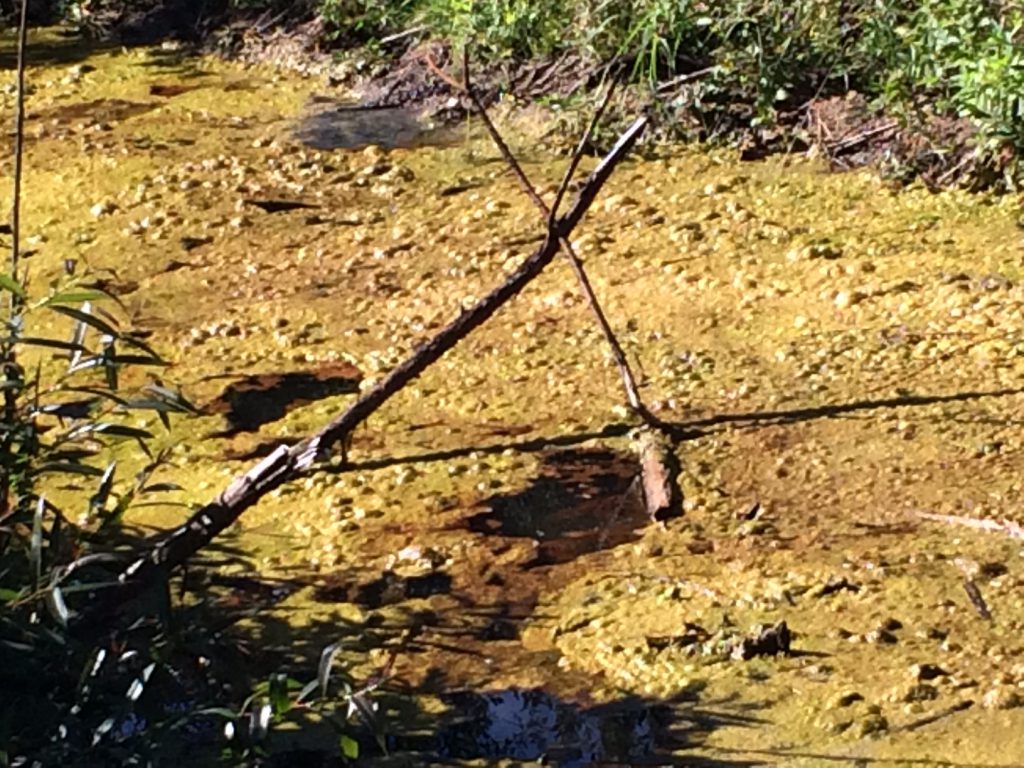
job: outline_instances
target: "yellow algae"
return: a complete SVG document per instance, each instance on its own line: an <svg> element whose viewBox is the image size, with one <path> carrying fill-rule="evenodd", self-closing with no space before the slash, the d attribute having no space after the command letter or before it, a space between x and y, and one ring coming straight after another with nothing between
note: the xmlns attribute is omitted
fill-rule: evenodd
<svg viewBox="0 0 1024 768"><path fill-rule="evenodd" d="M330 465L274 493L232 527L229 538L263 574L303 580L272 617L279 632L316 629L329 643L332 621L403 627L440 616L435 639L398 661L398 677L414 684L445 668L448 682L490 688L564 683L603 701L623 695L723 703L723 722L684 753L711 758L813 765L838 758L990 761L1023 753L1018 689L1024 684L1020 547L1007 537L924 520L916 512L1020 521L1024 332L1017 199L888 187L869 173L829 174L817 164L789 157L742 164L730 155L666 147L624 164L574 236L597 290L658 414L696 433L677 449L685 468L685 517L564 562L536 563L547 542L543 514L558 512L561 498L588 507L598 528L630 506L630 493L613 469L629 449L618 375L565 264L558 261L504 310L374 415L354 436L348 471ZM201 406L214 402L234 376L311 371L345 362L358 368L366 388L497 283L536 245L542 224L477 130L458 146L395 150L314 150L295 143L290 133L316 82L159 49L83 54L86 68L41 57L31 67L24 220L34 279L41 286L71 258L122 285L126 319L154 331L153 344L176 362L168 373ZM184 485L178 501L206 502L274 440L302 438L330 420L354 395L338 394L296 405L254 432L225 436L222 414L181 421L157 445L175 446L162 477ZM706 642L695 652L686 632L726 639L781 620L793 631L796 656L738 661ZM551 468L555 440L603 468L609 487L590 478L584 495L560 495L576 481ZM388 596L382 573L447 576L449 592ZM523 139L525 170L549 196L563 164ZM532 529L491 529L491 510L510 498ZM962 586L966 559L995 621L981 619ZM170 528L186 511L136 511L135 522ZM283 200L312 206L270 214L254 202ZM480 658L451 651L451 634L480 650ZM128 443L115 452L128 468L141 461ZM380 597L379 606L355 605L368 593ZM13 103L8 87L0 104L9 118ZM922 680L922 664L943 670ZM66 333L59 322L37 332Z"/></svg>

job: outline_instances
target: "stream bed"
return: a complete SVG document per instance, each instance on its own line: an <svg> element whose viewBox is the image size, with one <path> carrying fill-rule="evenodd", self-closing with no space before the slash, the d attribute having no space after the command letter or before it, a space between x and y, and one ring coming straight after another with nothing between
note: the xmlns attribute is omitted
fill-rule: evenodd
<svg viewBox="0 0 1024 768"><path fill-rule="evenodd" d="M595 288L642 380L642 395L658 415L692 433L680 446L686 514L661 526L647 521L637 500L629 420L617 373L566 264L557 261L506 308L381 409L353 437L348 468L335 461L265 499L225 535L234 554L222 574L289 584L279 601L232 631L309 658L343 634L351 663L373 670L398 648L388 686L397 702L388 764L550 760L552 764L846 765L1012 765L1024 758L1024 563L1011 523L1024 523L1024 255L1018 198L893 188L868 172L833 174L811 160L778 157L744 164L725 151L659 145L622 164L573 236ZM310 434L516 266L538 244L543 225L478 127L438 134L384 111L361 113L352 149L304 145L321 83L265 68L197 58L176 47L85 50L60 37L41 35L30 66L23 221L34 279L43 284L70 260L97 275L174 365L164 374L205 410L160 438L173 459L161 478L183 485L180 502L204 502L275 446ZM538 140L543 128L518 123L508 137L527 172L550 201L566 160ZM743 642L784 622L787 654L765 656ZM134 522L163 529L181 523L186 511L136 511ZM11 125L13 70L6 54L0 72L0 116ZM12 137L3 133L3 178L10 178ZM317 112L316 136L328 135L328 110Z"/></svg>

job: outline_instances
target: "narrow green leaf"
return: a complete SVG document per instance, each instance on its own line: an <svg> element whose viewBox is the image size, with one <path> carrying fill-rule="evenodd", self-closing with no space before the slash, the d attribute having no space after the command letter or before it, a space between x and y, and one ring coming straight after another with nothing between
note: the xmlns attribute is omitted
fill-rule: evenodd
<svg viewBox="0 0 1024 768"><path fill-rule="evenodd" d="M140 698L156 666L156 662L150 662L132 682L126 692L125 697L130 701L135 702Z"/></svg>
<svg viewBox="0 0 1024 768"><path fill-rule="evenodd" d="M19 298L25 299L27 295L24 286L9 274L5 273L0 273L0 289L5 290L10 292Z"/></svg>
<svg viewBox="0 0 1024 768"><path fill-rule="evenodd" d="M101 427L95 431L103 434L141 439L148 439L152 437L152 433L144 429L109 423L105 423L98 426Z"/></svg>
<svg viewBox="0 0 1024 768"><path fill-rule="evenodd" d="M99 434L140 439L147 439L152 437L151 433L144 429L108 422L92 422L77 425L67 433L66 440L72 441L88 435L94 435Z"/></svg>
<svg viewBox="0 0 1024 768"><path fill-rule="evenodd" d="M61 304L65 303L72 304L79 304L109 298L109 294L96 290L85 290L83 291L67 291L59 292L48 297L44 301L43 305Z"/></svg>
<svg viewBox="0 0 1024 768"><path fill-rule="evenodd" d="M62 591L60 587L56 586L47 591L46 604L52 616L60 623L62 627L66 627L70 613L67 607Z"/></svg>
<svg viewBox="0 0 1024 768"><path fill-rule="evenodd" d="M112 390L116 390L119 388L118 383L118 366L114 358L116 354L115 344L111 342L106 345L103 355L105 379L108 387Z"/></svg>
<svg viewBox="0 0 1024 768"><path fill-rule="evenodd" d="M72 318L92 327L104 334L117 339L120 335L118 330L103 320L95 316L90 310L87 305L80 309L59 305L55 305L50 308L54 311Z"/></svg>
<svg viewBox="0 0 1024 768"><path fill-rule="evenodd" d="M275 673L270 676L268 689L270 702L275 716L279 717L288 712L291 707L291 703L289 698L288 681L287 675L283 673Z"/></svg>
<svg viewBox="0 0 1024 768"><path fill-rule="evenodd" d="M39 474L50 473L61 473L78 475L92 477L97 477L102 476L103 471L95 467L83 464L64 462L45 462L39 466L37 471Z"/></svg>
<svg viewBox="0 0 1024 768"><path fill-rule="evenodd" d="M250 736L253 742L261 742L266 738L268 731L272 715L272 706L268 703L264 703L253 709L250 714Z"/></svg>
<svg viewBox="0 0 1024 768"><path fill-rule="evenodd" d="M72 352L88 353L89 349L81 344L74 341L66 341L55 339L39 337L24 337L18 340L21 343L31 346L54 348Z"/></svg>
<svg viewBox="0 0 1024 768"><path fill-rule="evenodd" d="M57 461L69 463L79 463L86 459L93 457L99 452L99 449L93 448L72 448L53 451L46 455L47 461Z"/></svg>
<svg viewBox="0 0 1024 768"><path fill-rule="evenodd" d="M345 758L354 760L359 758L359 746L358 741L343 733L340 737L340 748Z"/></svg>
<svg viewBox="0 0 1024 768"><path fill-rule="evenodd" d="M30 558L35 579L35 584L37 588L40 586L42 577L42 552L43 530L43 514L45 510L45 501L43 495L37 499L36 508L33 518L33 524L30 542Z"/></svg>
<svg viewBox="0 0 1024 768"><path fill-rule="evenodd" d="M328 687L333 663L340 649L340 642L336 642L326 646L322 652L319 664L317 679L319 687L320 697L325 698L328 694Z"/></svg>
<svg viewBox="0 0 1024 768"><path fill-rule="evenodd" d="M67 386L61 387L59 391L66 392L77 392L90 394L107 399L119 405L126 407L130 407L130 401L118 396L106 389L101 387L77 386Z"/></svg>
<svg viewBox="0 0 1024 768"><path fill-rule="evenodd" d="M11 603L22 598L27 593L27 589L17 590L6 588L0 588L0 602L7 603Z"/></svg>
<svg viewBox="0 0 1024 768"><path fill-rule="evenodd" d="M296 704L300 704L306 701L309 696L319 688L319 680L313 680L302 687L297 698Z"/></svg>
<svg viewBox="0 0 1024 768"><path fill-rule="evenodd" d="M123 343L141 350L145 352L153 358L160 358L160 355L148 344L143 340L131 332L121 334L120 339Z"/></svg>
<svg viewBox="0 0 1024 768"><path fill-rule="evenodd" d="M210 707L196 710L195 709L194 714L199 715L213 715L222 717L228 720L234 720L240 713L224 707Z"/></svg>
<svg viewBox="0 0 1024 768"><path fill-rule="evenodd" d="M139 410L151 410L160 413L172 412L173 413L192 413L197 416L198 412L187 406L174 402L168 402L163 400L151 399L134 399L126 402L125 406L132 409Z"/></svg>
<svg viewBox="0 0 1024 768"><path fill-rule="evenodd" d="M116 462L111 462L104 472L99 484L96 493L89 499L89 516L99 516L104 514L106 510L106 506L113 486L116 467Z"/></svg>

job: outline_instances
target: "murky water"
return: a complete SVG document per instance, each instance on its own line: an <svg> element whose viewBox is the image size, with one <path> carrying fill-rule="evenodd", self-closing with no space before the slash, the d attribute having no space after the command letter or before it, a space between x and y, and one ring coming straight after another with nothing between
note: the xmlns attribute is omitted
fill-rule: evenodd
<svg viewBox="0 0 1024 768"><path fill-rule="evenodd" d="M636 504L626 418L615 370L563 264L558 264L355 433L349 471L327 466L265 500L233 529L228 576L244 567L291 585L280 602L236 631L313 656L345 627L360 640L350 660L368 672L403 637L392 687L417 715L393 718L395 744L443 759L524 761L546 755L558 765L695 759L703 764L1014 764L1024 757L1024 565L1013 537L961 524L1022 520L1024 293L1017 199L891 189L868 174L828 175L812 163L778 158L743 165L727 154L664 147L621 168L574 238L654 409L696 435L677 450L685 466L686 515L664 527L648 524ZM295 139L316 83L157 50L86 52L41 38L33 59L25 217L34 273L40 285L69 259L120 289L125 315L179 363L169 372L208 413L166 435L184 501L205 501L272 445L313 431L503 275L534 247L540 224L482 136L451 145L385 150L379 123L343 129L351 149L313 149ZM529 132L510 134L529 174L548 195L563 166ZM784 620L794 653L743 660L737 644ZM0 109L11 116L10 71L0 86ZM174 525L180 512L146 513L149 524ZM414 743L415 728L434 740Z"/></svg>
<svg viewBox="0 0 1024 768"><path fill-rule="evenodd" d="M384 108L367 108L352 104L336 104L320 99L313 102L294 130L294 138L312 148L325 150L346 149L361 149L372 145L390 149L405 149L456 143L459 134L456 130L438 128L427 123L412 110L398 107Z"/></svg>

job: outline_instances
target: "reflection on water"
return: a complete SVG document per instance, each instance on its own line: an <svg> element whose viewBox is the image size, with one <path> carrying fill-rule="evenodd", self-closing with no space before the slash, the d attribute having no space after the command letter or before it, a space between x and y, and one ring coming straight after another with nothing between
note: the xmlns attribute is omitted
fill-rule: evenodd
<svg viewBox="0 0 1024 768"><path fill-rule="evenodd" d="M449 704L465 713L464 719L439 733L439 752L442 757L457 759L494 759L535 760L542 758L564 767L585 766L601 762L626 763L655 755L657 729L650 707L626 707L621 704L585 710L559 700L540 690L510 689L486 694L460 693L446 698Z"/></svg>

